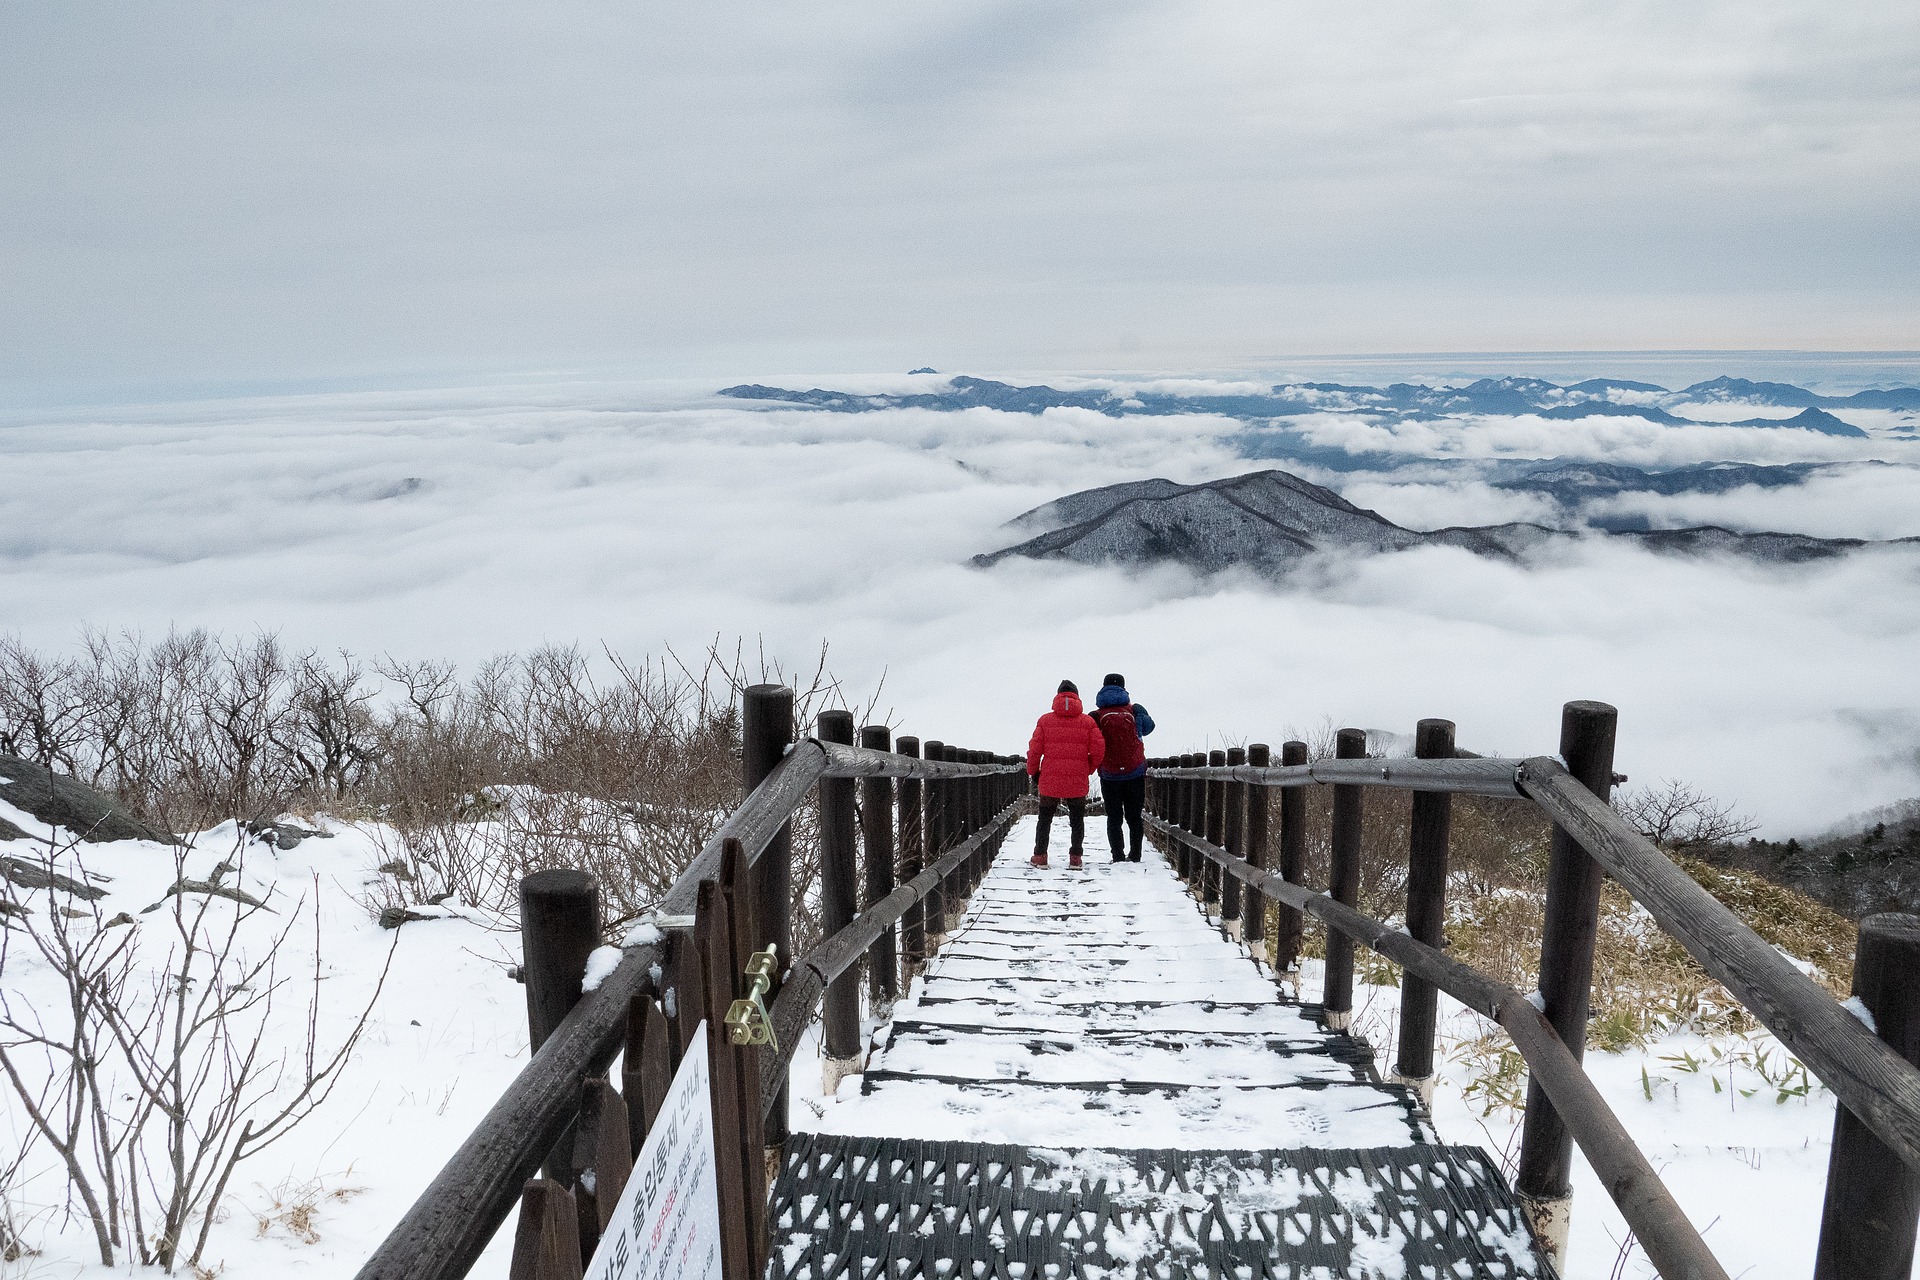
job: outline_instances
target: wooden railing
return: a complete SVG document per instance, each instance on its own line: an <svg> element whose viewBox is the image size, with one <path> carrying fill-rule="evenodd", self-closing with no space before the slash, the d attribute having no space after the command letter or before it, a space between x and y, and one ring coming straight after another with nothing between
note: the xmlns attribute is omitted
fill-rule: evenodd
<svg viewBox="0 0 1920 1280"><path fill-rule="evenodd" d="M1602 877L1610 873L1840 1099L1816 1280L1889 1280L1910 1274L1920 1181L1920 919L1881 916L1863 922L1854 984L1878 1034L1719 904L1609 807L1615 713L1602 703L1567 704L1558 758L1482 759L1456 752L1450 722L1421 721L1414 760L1366 759L1364 732L1340 730L1333 759L1309 762L1304 743L1262 746L1150 760L1147 821L1185 880L1230 935L1263 944L1266 899L1276 905L1274 950L1283 968L1299 955L1305 916L1329 925L1323 1004L1330 1027L1351 1025L1355 945L1367 946L1405 969L1396 1078L1430 1096L1440 991L1505 1028L1530 1070L1517 1187L1539 1242L1552 1253L1565 1246L1573 1146L1583 1151L1653 1263L1668 1280L1713 1280L1726 1274L1581 1068ZM602 941L597 888L584 872L544 871L522 882L522 920L532 1059L359 1272L361 1280L458 1280L519 1204L511 1280L577 1280L695 1029L705 1020L717 1104L714 1116L726 1275L732 1280L764 1271L767 1155L786 1138L785 1082L801 1033L819 1014L829 1087L860 1058L858 965L866 959L870 1000L884 1006L910 970L936 951L1026 800L1020 759L891 735L833 712L796 744L791 691L758 685L743 700L743 800L658 904L655 935L628 948L594 990L581 991L588 956ZM1453 794L1528 799L1554 822L1539 991L1524 995L1447 956L1442 935ZM1365 792L1374 786L1413 791L1404 930L1357 911ZM821 942L792 959L791 816L811 796L819 802ZM728 1006L747 994L747 958L771 943L782 971L766 1007L777 1050L730 1043L721 1026ZM1328 891L1305 887L1304 787L1334 788ZM606 1073L623 1056L619 1088Z"/></svg>
<svg viewBox="0 0 1920 1280"><path fill-rule="evenodd" d="M1504 1027L1529 1068L1529 1086L1516 1184L1537 1238L1557 1259L1567 1239L1572 1148L1578 1144L1657 1270L1668 1280L1724 1280L1725 1272L1581 1068L1603 875L1611 875L1840 1100L1815 1274L1818 1280L1904 1280L1911 1274L1920 1189L1920 920L1906 916L1871 916L1862 925L1854 992L1874 1018L1877 1033L1709 894L1610 807L1615 711L1604 703L1574 702L1563 710L1560 756L1513 760L1455 757L1452 723L1432 719L1419 725L1415 759L1366 759L1363 731L1339 730L1334 759L1307 763L1304 743L1287 743L1277 768L1264 745L1149 761L1148 825L1170 848L1178 871L1230 934L1260 942L1268 897L1278 909L1277 956L1283 967L1297 957L1303 913L1328 924L1323 1001L1329 1026L1345 1028L1352 1018L1354 947L1361 944L1404 967L1397 1078L1430 1096L1439 991ZM1530 799L1553 823L1539 991L1526 996L1445 955L1442 933L1451 794ZM1394 928L1357 911L1364 791L1371 786L1412 790L1406 929ZM1303 887L1303 811L1286 800L1313 783L1334 786L1328 893ZM1282 788L1276 869L1269 870L1268 788Z"/></svg>
<svg viewBox="0 0 1920 1280"><path fill-rule="evenodd" d="M860 1057L857 964L864 956L883 999L898 988L897 964L921 965L937 948L1022 805L1026 782L1020 759L903 737L889 750L884 727L864 729L865 746L852 746L852 716L841 711L822 714L815 737L794 743L792 691L758 685L744 694L743 800L664 895L653 917L659 937L625 947L619 963L590 991L581 990L589 954L602 942L597 887L582 871L541 871L522 883L522 931L533 1058L359 1271L359 1280L455 1280L466 1275L515 1205L521 1206L511 1269L512 1280L578 1280L694 1030L705 1020L715 1096L737 1096L737 1107L715 1107L714 1126L725 1274L740 1278L764 1271L766 1149L785 1139L785 1073L802 1032L820 1008L830 1074ZM790 964L792 892L790 816L816 792L820 808L822 942ZM779 1052L729 1043L722 1024L729 1004L747 995L746 960L771 942L783 971L770 1007ZM856 821L867 833L866 908L856 913ZM897 859L876 854L893 843L896 804L900 884L892 883ZM624 1050L622 1088L614 1089L607 1068ZM866 787L864 813L857 809L855 785Z"/></svg>

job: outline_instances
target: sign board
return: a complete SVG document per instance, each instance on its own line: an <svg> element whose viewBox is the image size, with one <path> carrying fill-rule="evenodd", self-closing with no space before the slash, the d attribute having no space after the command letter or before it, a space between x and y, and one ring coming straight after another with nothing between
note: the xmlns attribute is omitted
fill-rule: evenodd
<svg viewBox="0 0 1920 1280"><path fill-rule="evenodd" d="M584 1276L587 1280L721 1280L720 1226L711 1108L706 1024L703 1020L676 1073L657 1118L634 1162L633 1170Z"/></svg>

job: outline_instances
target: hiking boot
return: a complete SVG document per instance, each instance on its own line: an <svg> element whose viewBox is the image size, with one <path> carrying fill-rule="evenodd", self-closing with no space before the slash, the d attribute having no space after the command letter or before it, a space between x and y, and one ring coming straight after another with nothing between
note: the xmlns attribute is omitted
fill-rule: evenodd
<svg viewBox="0 0 1920 1280"><path fill-rule="evenodd" d="M1070 850L1069 861L1069 865L1070 869L1081 869L1083 866L1083 858L1080 850Z"/></svg>
<svg viewBox="0 0 1920 1280"><path fill-rule="evenodd" d="M1042 852L1037 852L1030 858L1030 865L1037 868L1045 868L1048 864L1048 858L1046 853Z"/></svg>

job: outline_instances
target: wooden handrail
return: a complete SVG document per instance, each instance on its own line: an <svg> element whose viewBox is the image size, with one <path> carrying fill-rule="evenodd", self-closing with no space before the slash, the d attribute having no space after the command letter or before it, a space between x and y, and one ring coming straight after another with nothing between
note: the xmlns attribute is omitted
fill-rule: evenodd
<svg viewBox="0 0 1920 1280"><path fill-rule="evenodd" d="M1230 779L1264 786L1293 787L1315 783L1352 784L1528 798L1564 829L1650 912L1662 929L1677 940L1819 1079L1913 1169L1920 1172L1920 1071L1871 1032L1826 991L1759 936L1549 756L1515 760L1491 758L1435 760L1321 760L1304 765L1259 769L1251 766L1155 769L1154 776L1173 779Z"/></svg>
<svg viewBox="0 0 1920 1280"><path fill-rule="evenodd" d="M1018 771L1022 766L1014 764L977 764L934 761L892 752L854 746L813 738L805 740L806 745L817 747L824 753L826 764L824 776L837 779L872 778L952 779L1003 775Z"/></svg>
<svg viewBox="0 0 1920 1280"><path fill-rule="evenodd" d="M799 1037L827 986L867 953L875 939L961 865L998 837L1026 808L1024 796L1008 804L979 831L944 854L930 866L858 915L851 923L795 961L768 1013L780 1047L777 1052L761 1055L761 1094L764 1106L772 1106L799 1041Z"/></svg>
<svg viewBox="0 0 1920 1280"><path fill-rule="evenodd" d="M1291 788L1320 783L1381 786L1418 791L1440 791L1511 798L1519 795L1515 776L1524 761L1495 758L1409 759L1324 759L1300 765L1260 767L1250 765L1152 769L1155 778L1245 782L1257 786Z"/></svg>
<svg viewBox="0 0 1920 1280"><path fill-rule="evenodd" d="M1727 1275L1645 1157L1544 1016L1525 996L1397 930L1334 900L1255 867L1198 836L1148 814L1146 821L1162 836L1183 845L1268 896L1289 903L1421 977L1506 1029L1538 1082L1546 1090L1650 1260L1666 1280L1727 1280Z"/></svg>
<svg viewBox="0 0 1920 1280"><path fill-rule="evenodd" d="M1550 757L1524 760L1518 787L1576 840L1717 980L1727 987L1795 1056L1911 1168L1920 1171L1920 1071L1677 866Z"/></svg>
<svg viewBox="0 0 1920 1280"><path fill-rule="evenodd" d="M578 1108L581 1078L604 1070L624 1044L630 1002L649 988L651 968L661 959L659 946L629 947L617 967L566 1016L357 1273L357 1280L455 1280L466 1275ZM701 881L717 874L725 841L738 838L749 859L757 858L826 771L826 753L809 741L791 750L718 829L670 888L657 909L661 915L691 915Z"/></svg>

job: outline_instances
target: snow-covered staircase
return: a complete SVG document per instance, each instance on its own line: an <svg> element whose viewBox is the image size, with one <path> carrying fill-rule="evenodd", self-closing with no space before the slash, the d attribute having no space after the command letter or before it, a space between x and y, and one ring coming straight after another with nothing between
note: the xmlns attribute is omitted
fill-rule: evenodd
<svg viewBox="0 0 1920 1280"><path fill-rule="evenodd" d="M1379 1083L1365 1044L1322 1028L1316 1007L1291 1002L1242 949L1219 936L1159 857L1115 866L1100 855L1083 871L1029 868L1033 818L1017 826L945 947L875 1039L877 1047L857 1087L850 1080L811 1133L794 1133L771 1199L771 1278L817 1280L844 1277L1155 1277L1424 1278L1541 1275L1519 1208L1482 1150L1439 1145L1424 1112L1406 1089Z"/></svg>

